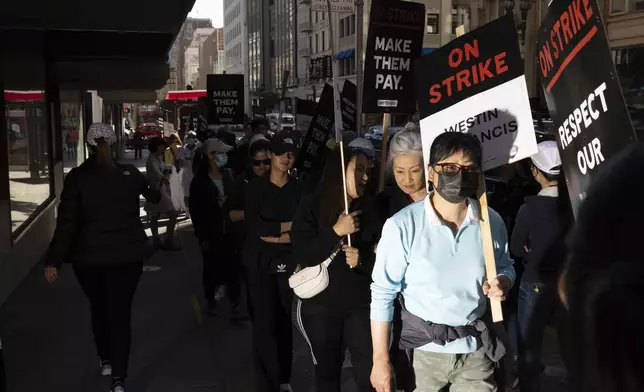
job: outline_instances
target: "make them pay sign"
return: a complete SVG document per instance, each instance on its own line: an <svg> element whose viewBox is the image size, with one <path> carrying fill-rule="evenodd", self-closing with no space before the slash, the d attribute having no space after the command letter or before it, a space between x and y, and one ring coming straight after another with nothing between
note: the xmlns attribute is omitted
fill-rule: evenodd
<svg viewBox="0 0 644 392"><path fill-rule="evenodd" d="M383 73L379 71L411 71L411 58L381 55L373 55L376 65L378 71L376 75L376 83L375 87L378 89L391 90L401 90L403 89L400 83L403 77L402 75L398 75ZM375 49L382 51L404 53L408 54L412 52L411 50L412 40L408 39L399 39L383 37L376 37Z"/></svg>
<svg viewBox="0 0 644 392"><path fill-rule="evenodd" d="M239 102L238 91L234 90L229 91L213 91L213 102L216 114L226 114L231 115L235 113L235 109Z"/></svg>

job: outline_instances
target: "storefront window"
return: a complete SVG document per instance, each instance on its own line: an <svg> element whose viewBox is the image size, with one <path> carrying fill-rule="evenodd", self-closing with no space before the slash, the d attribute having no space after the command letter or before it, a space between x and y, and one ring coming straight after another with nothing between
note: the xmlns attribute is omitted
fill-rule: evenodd
<svg viewBox="0 0 644 392"><path fill-rule="evenodd" d="M10 200L12 227L13 232L19 229L27 220L51 195L50 162L47 113L45 94L41 91L20 91L6 90L4 94L5 100L5 114L7 123L8 163L10 186Z"/></svg>
<svg viewBox="0 0 644 392"><path fill-rule="evenodd" d="M63 146L63 163L64 173L67 174L71 169L80 165L84 159L84 145L81 118L82 120L82 107L80 97L80 92L75 93L73 92L61 92L61 97L65 96L61 101L60 107L61 113L62 144ZM79 96L75 99L76 95Z"/></svg>
<svg viewBox="0 0 644 392"><path fill-rule="evenodd" d="M640 138L644 136L644 46L624 49L618 49L613 51L613 56L625 99L630 113L633 125Z"/></svg>

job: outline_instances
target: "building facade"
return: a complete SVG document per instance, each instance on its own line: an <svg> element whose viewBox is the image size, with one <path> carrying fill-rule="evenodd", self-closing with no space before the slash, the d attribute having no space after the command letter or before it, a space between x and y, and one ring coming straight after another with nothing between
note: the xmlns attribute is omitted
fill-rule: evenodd
<svg viewBox="0 0 644 392"><path fill-rule="evenodd" d="M224 71L229 74L240 74L244 75L244 85L245 109L246 113L250 113L250 105L248 61L249 52L247 10L247 2L242 0L224 0Z"/></svg>
<svg viewBox="0 0 644 392"><path fill-rule="evenodd" d="M202 89L206 88L208 74L221 74L225 70L224 55L224 36L225 38L224 28L216 28L210 36L209 36L201 43L199 51L199 57L198 76L194 86L195 88Z"/></svg>
<svg viewBox="0 0 644 392"><path fill-rule="evenodd" d="M203 45L216 31L218 29L210 28L197 28L195 31L191 42L186 49L184 53L184 80L186 84L194 87L199 84L200 53Z"/></svg>
<svg viewBox="0 0 644 392"><path fill-rule="evenodd" d="M252 100L258 100L259 95L274 90L274 80L270 65L272 56L271 46L270 12L273 1L253 0L248 0L246 13L247 23L248 45L248 69L249 91Z"/></svg>
<svg viewBox="0 0 644 392"><path fill-rule="evenodd" d="M186 83L184 70L185 58L184 58L186 49L191 43L194 37L195 31L200 28L212 28L212 23L210 19L194 18L187 18L183 24L178 35L175 39L168 54L168 60L170 67L175 69L176 77L175 84L176 84L175 88L168 88L169 91L180 90L185 89Z"/></svg>

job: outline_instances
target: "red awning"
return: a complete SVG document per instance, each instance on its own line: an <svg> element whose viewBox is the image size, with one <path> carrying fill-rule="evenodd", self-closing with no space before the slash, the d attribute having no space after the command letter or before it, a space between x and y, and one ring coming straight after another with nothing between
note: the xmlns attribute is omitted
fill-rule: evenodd
<svg viewBox="0 0 644 392"><path fill-rule="evenodd" d="M166 97L166 100L176 100L185 101L192 100L197 101L199 98L207 96L206 90L185 90L183 91L169 91Z"/></svg>
<svg viewBox="0 0 644 392"><path fill-rule="evenodd" d="M18 91L4 90L4 101L44 101L44 91Z"/></svg>

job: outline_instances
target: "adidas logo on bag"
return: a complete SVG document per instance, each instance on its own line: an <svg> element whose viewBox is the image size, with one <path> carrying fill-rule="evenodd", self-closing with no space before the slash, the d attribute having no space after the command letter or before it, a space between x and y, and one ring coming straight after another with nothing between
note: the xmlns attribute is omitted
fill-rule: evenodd
<svg viewBox="0 0 644 392"><path fill-rule="evenodd" d="M284 264L280 264L278 265L277 266L278 269L277 272L280 273L286 272L286 265Z"/></svg>

